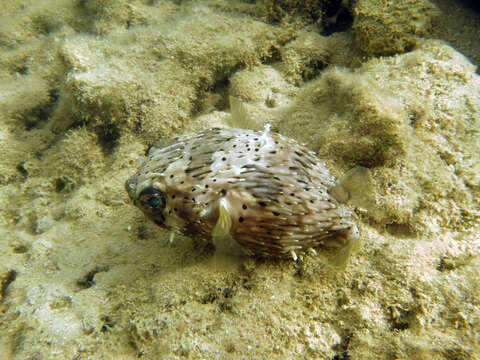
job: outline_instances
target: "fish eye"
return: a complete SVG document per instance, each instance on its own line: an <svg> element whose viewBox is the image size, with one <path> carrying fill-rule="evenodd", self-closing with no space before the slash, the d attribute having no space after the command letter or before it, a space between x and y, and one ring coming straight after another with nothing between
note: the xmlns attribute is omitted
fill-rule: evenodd
<svg viewBox="0 0 480 360"><path fill-rule="evenodd" d="M166 198L165 194L161 191L152 187L150 187L145 189L140 193L139 198L139 202L143 208L150 212L161 212L165 209L166 203Z"/></svg>

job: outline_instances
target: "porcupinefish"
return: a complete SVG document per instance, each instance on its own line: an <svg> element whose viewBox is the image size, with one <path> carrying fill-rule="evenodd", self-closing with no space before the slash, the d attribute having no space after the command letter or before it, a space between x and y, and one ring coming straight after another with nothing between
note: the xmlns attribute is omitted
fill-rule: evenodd
<svg viewBox="0 0 480 360"><path fill-rule="evenodd" d="M134 204L139 208L155 223L174 232L214 239L215 246L224 242L231 242L248 254L296 259L307 251L314 253L320 248L338 248L337 258L332 262L341 267L345 265L350 253L359 247L359 234L351 214L329 191L336 186L335 179L314 152L294 140L272 131L267 127L262 131L237 128L216 128L155 143L150 149L139 171L126 181L126 189Z"/></svg>

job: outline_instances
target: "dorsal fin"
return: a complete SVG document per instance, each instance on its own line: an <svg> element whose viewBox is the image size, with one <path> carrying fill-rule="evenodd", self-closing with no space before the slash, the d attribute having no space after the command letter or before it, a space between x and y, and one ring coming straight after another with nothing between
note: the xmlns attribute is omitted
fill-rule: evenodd
<svg viewBox="0 0 480 360"><path fill-rule="evenodd" d="M227 124L231 127L236 128L248 129L253 130L259 130L263 127L255 121L250 117L246 108L244 104L237 98L229 95L230 109L230 115L231 113L230 119Z"/></svg>
<svg viewBox="0 0 480 360"><path fill-rule="evenodd" d="M330 188L330 195L332 196L341 203L348 203L352 205L362 207L368 210L372 209L375 203L374 199L373 178L369 169L361 166L356 166L345 173L341 180L334 186Z"/></svg>

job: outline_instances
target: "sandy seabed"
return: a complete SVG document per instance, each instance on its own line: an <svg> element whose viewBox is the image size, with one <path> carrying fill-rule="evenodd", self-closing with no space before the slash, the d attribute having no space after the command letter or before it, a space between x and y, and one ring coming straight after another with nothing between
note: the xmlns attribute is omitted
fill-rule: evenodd
<svg viewBox="0 0 480 360"><path fill-rule="evenodd" d="M0 359L452 359L480 359L480 74L480 11L454 0L260 1L48 0L19 0L0 3ZM129 203L123 182L139 168L138 160L154 140L223 125L229 116L228 95L242 99L252 119L272 125L272 129L301 142L317 152L337 178L356 165L369 168L373 179L369 193L354 195L351 203L361 235L362 247L343 273L326 266L322 254L293 261L217 255L208 243L179 236L170 244L168 232L147 221L142 213Z"/></svg>

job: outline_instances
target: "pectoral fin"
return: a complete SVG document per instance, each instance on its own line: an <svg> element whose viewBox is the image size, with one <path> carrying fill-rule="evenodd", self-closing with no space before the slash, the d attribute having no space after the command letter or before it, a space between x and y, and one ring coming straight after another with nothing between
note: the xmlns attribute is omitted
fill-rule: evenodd
<svg viewBox="0 0 480 360"><path fill-rule="evenodd" d="M219 203L219 215L216 223L213 229L212 234L213 237L221 237L229 235L232 224L231 217L228 211L228 204L225 198L222 198Z"/></svg>
<svg viewBox="0 0 480 360"><path fill-rule="evenodd" d="M219 215L216 223L213 229L212 234L212 241L216 248L217 252L229 255L245 255L246 253L245 249L240 246L230 234L232 223L231 217L228 210L228 201L224 198L222 198L219 203Z"/></svg>
<svg viewBox="0 0 480 360"><path fill-rule="evenodd" d="M336 269L341 271L345 270L351 255L354 253L359 251L361 247L361 242L357 228L354 224L346 235L346 243L338 252L334 259L331 260L331 265Z"/></svg>

